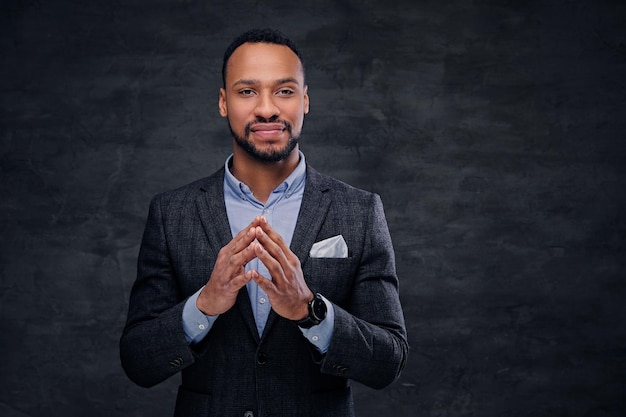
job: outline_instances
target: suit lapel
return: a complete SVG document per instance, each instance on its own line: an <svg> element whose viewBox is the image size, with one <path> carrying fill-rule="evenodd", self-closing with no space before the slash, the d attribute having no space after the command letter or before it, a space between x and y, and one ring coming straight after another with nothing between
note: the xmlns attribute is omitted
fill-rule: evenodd
<svg viewBox="0 0 626 417"><path fill-rule="evenodd" d="M222 247L229 243L232 238L230 227L227 216L223 190L223 186L224 170L222 169L207 179L201 188L201 192L196 199L196 206L198 210L200 219L209 243L212 253L213 258L216 259L219 251Z"/></svg>
<svg viewBox="0 0 626 417"><path fill-rule="evenodd" d="M308 258L310 249L313 245L323 223L331 203L331 199L328 186L324 180L323 176L313 169L307 166L307 176L305 189L298 218L290 246L291 250L297 255L303 265Z"/></svg>
<svg viewBox="0 0 626 417"><path fill-rule="evenodd" d="M331 199L328 187L324 180L324 177L312 168L307 165L307 172L306 183L299 214L293 236L292 237L290 248L299 259L303 266L309 256L310 249L313 245L323 223L331 203ZM272 309L264 329L263 338L267 335L278 315Z"/></svg>
<svg viewBox="0 0 626 417"><path fill-rule="evenodd" d="M201 188L202 193L196 198L196 205L203 228L207 237L209 246L213 252L210 255L215 263L219 251L232 240L232 234L226 210L224 195L224 168L207 179ZM258 332L251 307L247 290L245 286L239 291L236 304L247 326L257 341L259 340Z"/></svg>

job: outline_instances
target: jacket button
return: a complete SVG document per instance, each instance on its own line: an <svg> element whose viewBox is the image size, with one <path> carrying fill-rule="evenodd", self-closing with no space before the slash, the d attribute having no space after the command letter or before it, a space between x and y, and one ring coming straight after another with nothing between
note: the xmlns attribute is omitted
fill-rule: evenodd
<svg viewBox="0 0 626 417"><path fill-rule="evenodd" d="M332 367L334 370L340 373L345 373L348 369L349 368L345 366L340 364L334 364Z"/></svg>
<svg viewBox="0 0 626 417"><path fill-rule="evenodd" d="M184 360L181 358L179 357L169 362L170 366L170 367L174 368L179 367L184 363Z"/></svg>
<svg viewBox="0 0 626 417"><path fill-rule="evenodd" d="M267 362L267 358L266 354L262 353L259 353L257 356L257 362L259 365L263 365Z"/></svg>
<svg viewBox="0 0 626 417"><path fill-rule="evenodd" d="M244 417L254 417L254 413L251 411L247 411L244 413Z"/></svg>

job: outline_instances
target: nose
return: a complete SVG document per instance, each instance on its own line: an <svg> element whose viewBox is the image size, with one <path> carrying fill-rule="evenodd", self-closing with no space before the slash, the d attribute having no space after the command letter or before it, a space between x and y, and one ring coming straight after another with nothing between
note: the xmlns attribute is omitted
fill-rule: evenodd
<svg viewBox="0 0 626 417"><path fill-rule="evenodd" d="M280 109L275 103L273 95L268 93L264 93L259 96L255 110L255 116L263 118L268 120L277 117L280 113Z"/></svg>

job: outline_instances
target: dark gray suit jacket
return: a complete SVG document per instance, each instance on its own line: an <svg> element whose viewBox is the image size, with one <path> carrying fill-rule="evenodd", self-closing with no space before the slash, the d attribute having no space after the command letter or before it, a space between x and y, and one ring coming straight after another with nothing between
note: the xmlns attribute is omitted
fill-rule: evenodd
<svg viewBox="0 0 626 417"><path fill-rule="evenodd" d="M183 375L176 403L176 416L243 416L249 410L256 416L354 416L349 378L378 389L384 387L396 379L404 366L408 352L405 325L398 294L398 285L392 244L379 195L359 190L307 167L306 187L291 245L292 251L299 257L307 284L313 292L320 292L335 305L334 333L327 353L322 356L308 342L294 323L271 312L263 334L259 337L245 286L240 292L235 306L218 318L206 338L198 345L190 346L186 343L181 317L185 300L207 282L220 249L232 239L224 202L223 185L224 170L173 191L158 195L152 201L139 255L137 278L132 290L127 321L120 343L122 365L130 379L142 386L152 386L179 372ZM310 258L309 252L314 242L342 234L349 248L349 257L344 259Z"/></svg>

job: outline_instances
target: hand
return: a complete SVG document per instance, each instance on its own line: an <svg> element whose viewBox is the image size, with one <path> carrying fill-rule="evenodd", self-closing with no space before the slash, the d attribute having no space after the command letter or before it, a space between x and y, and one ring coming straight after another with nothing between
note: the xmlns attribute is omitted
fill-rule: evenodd
<svg viewBox="0 0 626 417"><path fill-rule="evenodd" d="M308 314L308 302L313 299L313 294L306 284L298 257L291 251L282 238L267 222L264 217L258 217L259 224L254 228L257 242L253 243L255 254L268 270L273 280L268 279L255 271L249 271L246 275L255 281L267 294L273 309L278 315L290 320L299 320L305 318Z"/></svg>
<svg viewBox="0 0 626 417"><path fill-rule="evenodd" d="M257 217L254 221L240 232L225 246L219 252L210 278L198 297L196 305L206 315L216 315L228 311L235 303L239 290L249 282L251 278L249 274L245 274L245 265L257 256L255 250L256 228L259 224L261 218Z"/></svg>

